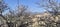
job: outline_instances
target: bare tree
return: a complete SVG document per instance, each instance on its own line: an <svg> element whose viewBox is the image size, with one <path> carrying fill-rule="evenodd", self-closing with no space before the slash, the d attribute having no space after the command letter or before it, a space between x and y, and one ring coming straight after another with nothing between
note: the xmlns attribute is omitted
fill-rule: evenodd
<svg viewBox="0 0 60 27"><path fill-rule="evenodd" d="M5 22L8 26L7 22L8 22L6 18L7 17L4 17L2 13L8 9L7 3L6 5L5 2L2 0L0 0L0 15L3 19L3 20L7 21Z"/></svg>
<svg viewBox="0 0 60 27"><path fill-rule="evenodd" d="M25 16L24 13L27 10L28 7L27 6L21 5L17 7L17 10L13 11L10 10L10 8L8 8L7 4L5 4L5 2L3 0L0 0L0 16L3 17L3 19L5 20L8 27L16 27L16 24L19 23L19 26L23 25L23 26L28 26L28 23L25 23L26 21L29 21L28 18L31 18L29 17L30 14L29 13L25 13ZM6 16L3 16L3 14L2 13L6 10L9 9L9 13ZM21 22L20 24L19 22ZM22 23L22 22L24 22ZM18 7L19 7L19 8ZM16 12L17 12L17 13ZM15 13L16 13L16 14ZM24 16L24 17L23 16ZM23 17L23 18L22 17ZM25 19L26 18L26 19ZM30 23L30 22L29 22ZM24 23L24 24L23 24Z"/></svg>
<svg viewBox="0 0 60 27"><path fill-rule="evenodd" d="M14 11L12 11L11 10L9 11L10 12L10 15L8 14L8 17L7 18L11 19L9 21L12 21L10 23L12 23L13 21L16 21L14 22L15 26L13 25L14 27L16 27L16 23L18 26L21 26L24 27L24 26L28 26L28 23L31 23L29 22L31 20L29 16L30 16L30 13L29 12L26 12L28 7L24 6L24 5L20 5L19 8L17 8L17 10ZM24 22L29 21L27 23ZM16 12L17 12L17 13ZM15 14L16 13L16 14ZM23 23L22 22L23 22ZM23 26L22 26L23 25Z"/></svg>
<svg viewBox="0 0 60 27"><path fill-rule="evenodd" d="M58 0L43 0L43 2L42 3L37 3L38 4L38 6L43 7L44 9L53 16L53 18L56 19L53 21L54 22L57 24L57 23L59 24L60 22L58 21L59 20L59 17L57 21L55 21L57 19L56 17L58 17L58 15L60 15L60 3L58 2ZM52 21L51 24L52 24ZM59 22L59 23L58 23Z"/></svg>

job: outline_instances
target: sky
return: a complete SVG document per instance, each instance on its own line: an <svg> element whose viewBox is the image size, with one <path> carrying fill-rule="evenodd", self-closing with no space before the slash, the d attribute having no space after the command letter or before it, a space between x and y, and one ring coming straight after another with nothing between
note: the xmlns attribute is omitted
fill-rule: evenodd
<svg viewBox="0 0 60 27"><path fill-rule="evenodd" d="M34 12L43 12L46 11L42 8L39 8L36 3L42 1L40 0L19 0L19 4L22 5L28 6L28 10ZM5 2L6 3L7 3L10 8L15 9L17 5L17 0L4 0ZM59 1L60 3L60 0L58 0Z"/></svg>
<svg viewBox="0 0 60 27"><path fill-rule="evenodd" d="M22 5L28 6L28 10L34 12L43 12L45 10L43 9L38 7L36 3L37 2L41 1L39 0L19 0L19 4ZM6 3L7 3L10 8L15 9L17 5L17 0L4 0L5 2Z"/></svg>

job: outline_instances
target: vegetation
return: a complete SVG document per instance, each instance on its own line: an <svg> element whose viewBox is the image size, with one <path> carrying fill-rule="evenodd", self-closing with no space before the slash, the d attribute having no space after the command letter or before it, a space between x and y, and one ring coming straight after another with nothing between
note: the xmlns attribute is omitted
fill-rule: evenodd
<svg viewBox="0 0 60 27"><path fill-rule="evenodd" d="M28 6L22 5L17 5L19 6L15 9L17 10L11 10L11 8L2 0L0 0L0 27L60 27L60 3L56 2L58 1L52 0L41 0L44 2L40 3L42 2L37 2L38 5L41 9L41 7L45 9L46 11L42 13L35 13L35 14L31 12L27 11L27 8L29 11ZM7 10L8 10L10 11L5 14L3 13ZM3 16L3 14L4 14L4 15Z"/></svg>

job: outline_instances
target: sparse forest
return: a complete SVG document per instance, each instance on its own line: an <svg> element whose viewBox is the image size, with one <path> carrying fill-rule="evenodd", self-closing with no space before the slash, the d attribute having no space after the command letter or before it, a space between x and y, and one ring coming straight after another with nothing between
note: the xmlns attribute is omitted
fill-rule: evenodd
<svg viewBox="0 0 60 27"><path fill-rule="evenodd" d="M22 4L22 5L19 4L19 2L17 3L19 5L16 7L15 10L12 10L8 5L10 4L7 4L7 3L6 4L4 0L0 0L0 27L60 27L60 3L58 2L58 0L42 0L40 2L35 2L38 5L39 8L43 8L44 10L47 10L41 13L38 12L37 13L34 13L35 12L29 11L29 6L26 6ZM5 12L7 13L5 14ZM19 1L19 0L18 0ZM8 10L8 11L7 10ZM6 11L7 11L7 12Z"/></svg>

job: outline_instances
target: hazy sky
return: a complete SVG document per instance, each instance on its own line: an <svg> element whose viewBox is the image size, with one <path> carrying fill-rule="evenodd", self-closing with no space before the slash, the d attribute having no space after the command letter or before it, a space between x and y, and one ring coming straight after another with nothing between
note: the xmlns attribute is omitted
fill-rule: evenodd
<svg viewBox="0 0 60 27"><path fill-rule="evenodd" d="M36 12L43 12L43 9L42 8L38 8L37 4L34 3L41 1L39 0L19 0L20 6L22 4L28 6L29 11ZM8 4L10 8L14 9L17 5L17 0L4 0L6 4L7 3Z"/></svg>
<svg viewBox="0 0 60 27"><path fill-rule="evenodd" d="M35 12L43 12L45 10L41 8L38 8L37 4L34 3L41 1L39 0L19 0L20 6L22 4L28 6L30 11ZM7 3L9 6L10 7L13 9L17 6L17 0L4 0L6 4ZM60 1L60 0L59 0L59 1Z"/></svg>

